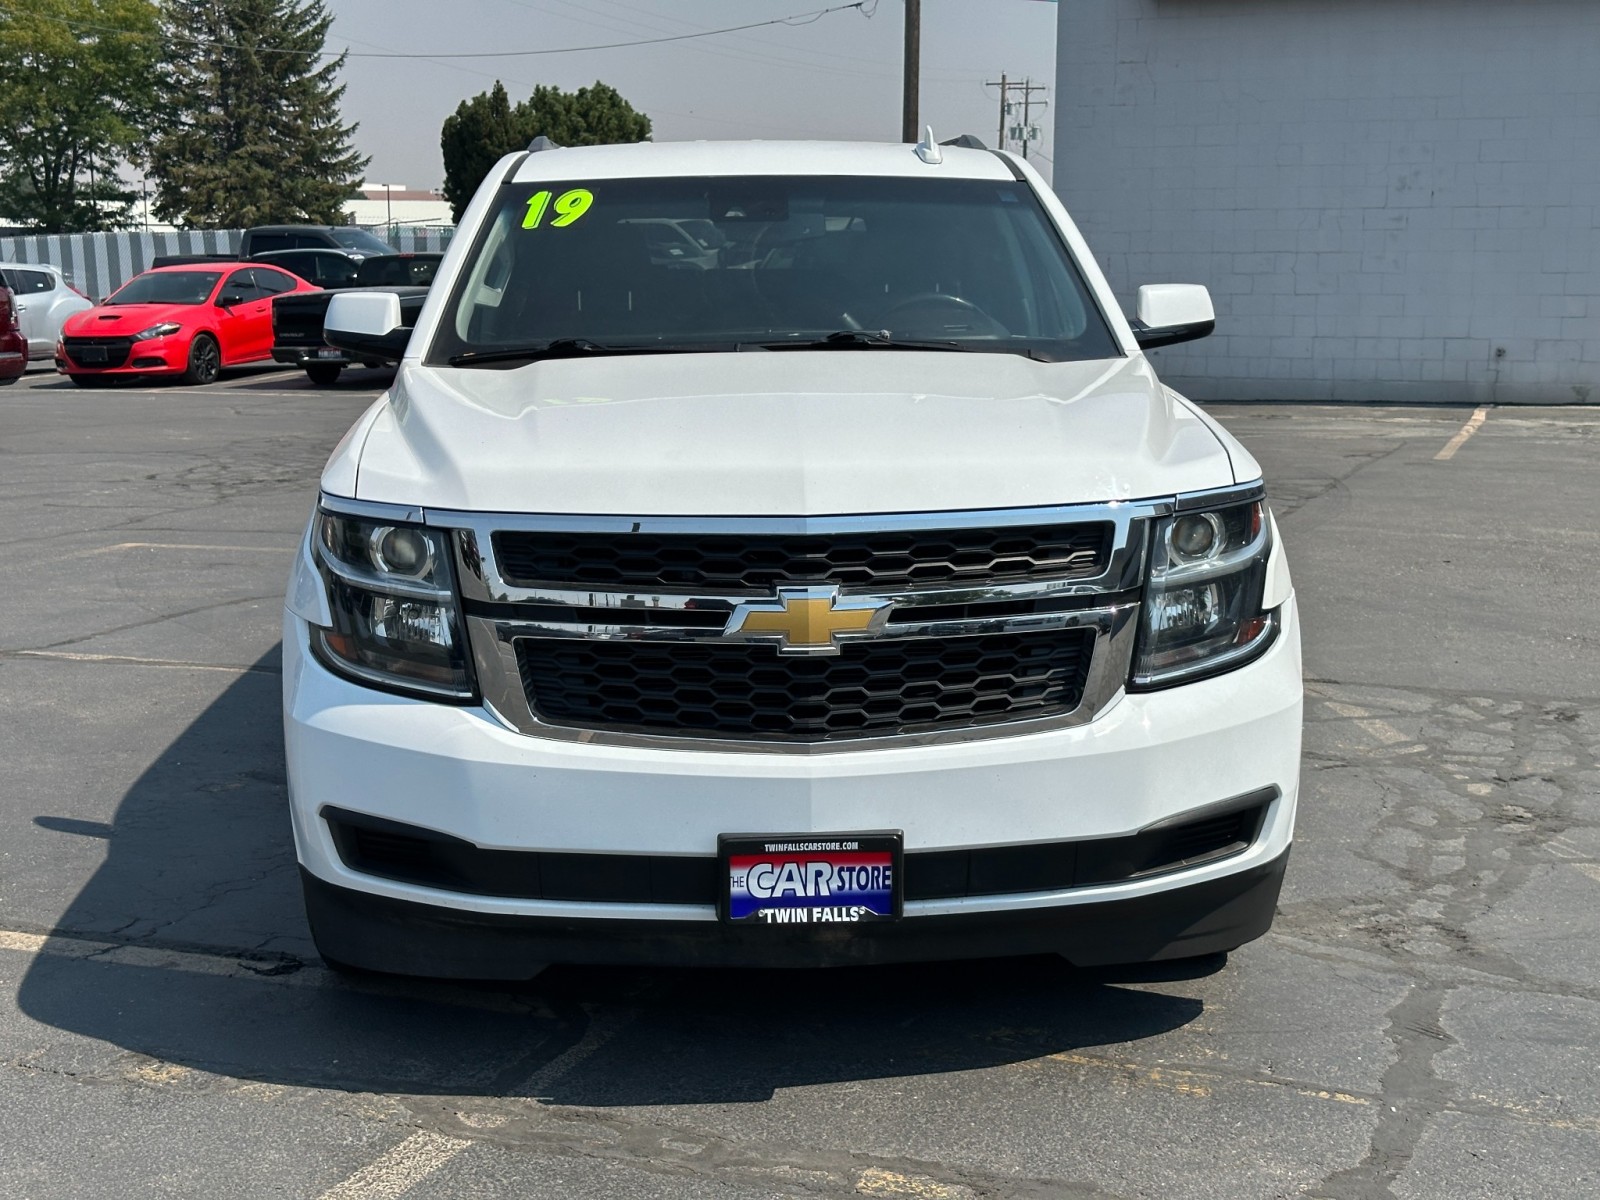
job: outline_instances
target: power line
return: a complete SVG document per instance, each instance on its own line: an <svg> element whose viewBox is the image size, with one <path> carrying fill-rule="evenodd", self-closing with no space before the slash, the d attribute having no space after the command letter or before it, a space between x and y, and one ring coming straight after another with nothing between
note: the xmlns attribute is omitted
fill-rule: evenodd
<svg viewBox="0 0 1600 1200"><path fill-rule="evenodd" d="M877 0L855 0L855 2L769 20L716 29L652 38L583 46L527 50L435 54L388 52L332 51L328 50L310 51L255 45L230 44L219 41L171 34L172 40L191 45L253 52L313 56L311 57L421 60L438 62L462 59L517 58L607 50L679 42L780 25L797 27L814 23L831 14L853 10L867 13L869 8L875 8ZM11 4L3 4L0 9L15 15L50 21L76 29L142 35L145 31L80 21L20 10Z"/></svg>

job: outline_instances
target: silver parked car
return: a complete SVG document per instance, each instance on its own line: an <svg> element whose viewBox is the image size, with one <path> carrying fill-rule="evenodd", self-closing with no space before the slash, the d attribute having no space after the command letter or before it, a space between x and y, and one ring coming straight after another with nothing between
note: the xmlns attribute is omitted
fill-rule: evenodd
<svg viewBox="0 0 1600 1200"><path fill-rule="evenodd" d="M22 263L0 263L0 277L12 291L21 332L27 341L29 360L51 360L65 320L71 315L93 307L92 301L74 288L61 270L51 265Z"/></svg>

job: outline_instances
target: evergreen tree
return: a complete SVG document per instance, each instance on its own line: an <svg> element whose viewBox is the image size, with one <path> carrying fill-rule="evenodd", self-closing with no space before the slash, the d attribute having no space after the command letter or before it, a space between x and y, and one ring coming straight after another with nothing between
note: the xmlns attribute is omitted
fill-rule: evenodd
<svg viewBox="0 0 1600 1200"><path fill-rule="evenodd" d="M524 149L534 138L543 135L562 147L648 141L652 131L649 117L637 111L613 88L600 81L571 93L543 85L536 87L530 99L511 106L505 88L497 81L492 90L462 102L442 126L441 141L445 175L443 191L458 221L489 169L503 155Z"/></svg>
<svg viewBox="0 0 1600 1200"><path fill-rule="evenodd" d="M342 223L342 204L354 192L368 160L349 144L356 125L342 123L339 106L345 87L336 81L345 57L320 57L332 18L322 0L165 0L163 20L169 70L164 81L168 125L153 136L149 172L157 183L156 214L183 225L234 228L282 222Z"/></svg>

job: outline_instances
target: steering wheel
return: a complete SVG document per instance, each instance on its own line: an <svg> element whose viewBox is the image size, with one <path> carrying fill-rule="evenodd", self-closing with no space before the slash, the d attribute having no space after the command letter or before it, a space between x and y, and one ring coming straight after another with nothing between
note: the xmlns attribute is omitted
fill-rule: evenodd
<svg viewBox="0 0 1600 1200"><path fill-rule="evenodd" d="M953 333L964 333L968 336L1008 337L1010 330L974 303L962 297L946 293L928 292L910 296L897 302L882 314L882 323L893 332L897 314L910 322L912 332L934 336L949 336ZM953 328L951 318L965 318L966 324ZM929 324L919 324L918 317L925 314Z"/></svg>

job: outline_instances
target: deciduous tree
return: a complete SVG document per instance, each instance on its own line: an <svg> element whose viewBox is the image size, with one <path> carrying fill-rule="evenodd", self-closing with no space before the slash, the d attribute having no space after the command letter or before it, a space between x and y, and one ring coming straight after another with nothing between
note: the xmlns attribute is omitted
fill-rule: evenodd
<svg viewBox="0 0 1600 1200"><path fill-rule="evenodd" d="M156 79L160 53L157 7L148 0L29 0L0 9L0 218L52 232L90 231L128 225L133 194L118 177L119 164L138 155L144 128L157 103Z"/></svg>
<svg viewBox="0 0 1600 1200"><path fill-rule="evenodd" d="M322 0L165 0L163 21L167 58L165 124L153 137L149 166L157 185L156 211L162 218L190 226L237 227L282 222L342 223L342 203L353 194L368 160L350 146L356 125L343 123L339 106L345 88L337 80L345 57L324 55L325 40L332 18Z"/></svg>
<svg viewBox="0 0 1600 1200"><path fill-rule="evenodd" d="M457 221L490 168L501 156L524 148L536 137L543 135L560 146L571 146L648 141L652 130L649 117L635 110L614 88L601 82L569 93L555 87L537 86L529 99L512 106L504 87L497 81L493 89L462 102L445 122L440 136L445 169L444 192Z"/></svg>

